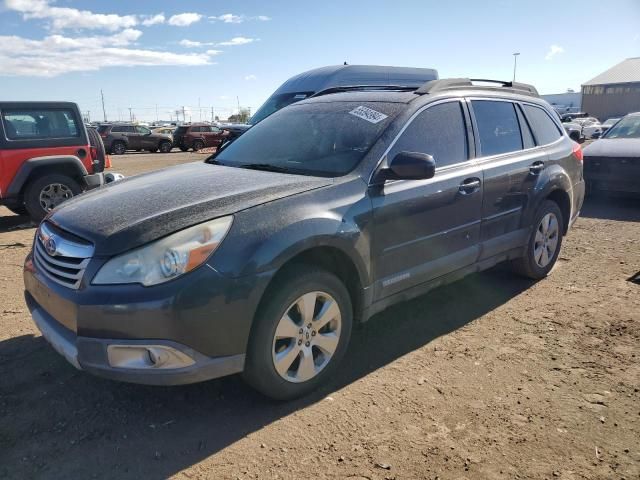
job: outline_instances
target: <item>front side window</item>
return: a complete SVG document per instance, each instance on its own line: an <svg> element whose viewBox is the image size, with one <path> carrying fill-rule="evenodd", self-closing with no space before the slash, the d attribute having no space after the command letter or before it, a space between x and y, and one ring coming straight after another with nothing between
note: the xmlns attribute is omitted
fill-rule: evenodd
<svg viewBox="0 0 640 480"><path fill-rule="evenodd" d="M538 145L546 145L552 143L560 138L562 135L559 129L549 115L542 108L526 104L523 106L525 113L531 124Z"/></svg>
<svg viewBox="0 0 640 480"><path fill-rule="evenodd" d="M37 110L25 109L19 110L4 110L2 114L2 118L7 139L12 140L25 140L54 138L56 139L80 137L80 130L73 111L65 109L53 109L49 110L39 109Z"/></svg>
<svg viewBox="0 0 640 480"><path fill-rule="evenodd" d="M478 130L481 147L482 156L488 156L502 154L522 150L523 144L514 104L510 102L503 101L473 100L472 104Z"/></svg>
<svg viewBox="0 0 640 480"><path fill-rule="evenodd" d="M334 177L345 175L356 167L399 111L405 105L385 102L318 102L290 106L271 115L248 130L236 140L220 151L212 162L230 166L270 170L307 175Z"/></svg>
<svg viewBox="0 0 640 480"><path fill-rule="evenodd" d="M137 133L139 133L145 135L149 134L152 132L147 128L142 126L138 126L136 127Z"/></svg>
<svg viewBox="0 0 640 480"><path fill-rule="evenodd" d="M387 156L390 161L397 153L403 151L417 152L431 155L434 159L437 167L441 167L463 162L468 159L468 149L466 129L461 103L456 101L434 105L421 112L408 126Z"/></svg>

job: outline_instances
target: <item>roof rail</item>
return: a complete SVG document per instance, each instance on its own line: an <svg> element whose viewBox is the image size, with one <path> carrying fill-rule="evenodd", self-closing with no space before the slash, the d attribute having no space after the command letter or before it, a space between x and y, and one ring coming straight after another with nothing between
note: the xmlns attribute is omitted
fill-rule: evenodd
<svg viewBox="0 0 640 480"><path fill-rule="evenodd" d="M475 88L495 90L501 90L506 89L510 90L514 93L529 95L539 97L537 89L533 86L528 84L516 82L485 79L453 78L449 79L429 80L414 92L419 95L434 93L441 91L452 90L466 88ZM477 85L473 82L482 83L486 83L497 84L498 86Z"/></svg>
<svg viewBox="0 0 640 480"><path fill-rule="evenodd" d="M323 90L319 91L308 97L309 98L321 96L333 93L356 91L373 91L377 90L390 91L413 91L419 88L415 86L399 85L350 85L348 86L336 86L327 88Z"/></svg>

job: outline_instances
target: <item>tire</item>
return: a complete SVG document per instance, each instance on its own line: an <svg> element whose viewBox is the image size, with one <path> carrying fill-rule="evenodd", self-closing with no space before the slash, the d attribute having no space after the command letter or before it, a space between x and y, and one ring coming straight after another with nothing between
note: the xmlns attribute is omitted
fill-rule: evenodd
<svg viewBox="0 0 640 480"><path fill-rule="evenodd" d="M151 153L157 153L158 151L158 149L156 148L152 148L148 150L150 154Z"/></svg>
<svg viewBox="0 0 640 480"><path fill-rule="evenodd" d="M195 140L193 143L193 151L195 152L201 150L205 145L203 141L201 140Z"/></svg>
<svg viewBox="0 0 640 480"><path fill-rule="evenodd" d="M288 269L265 294L265 298L256 315L249 340L243 377L248 384L268 397L279 400L288 400L308 394L330 379L347 351L353 323L352 303L345 285L333 274L310 265L296 265ZM298 305L304 306L303 295L307 299L313 299L314 314L303 315ZM327 322L318 328L313 324L322 320ZM276 339L276 331L283 335ZM320 343L329 350L320 349ZM328 308L324 317L320 314Z"/></svg>
<svg viewBox="0 0 640 480"><path fill-rule="evenodd" d="M161 153L170 153L172 149L172 143L168 141L164 141L166 142L161 142L159 145L159 149Z"/></svg>
<svg viewBox="0 0 640 480"><path fill-rule="evenodd" d="M527 244L524 256L513 261L512 266L516 273L532 279L538 280L547 276L556 263L562 245L564 224L563 215L558 205L554 201L546 200L539 207L534 217L533 229ZM551 220L546 229L542 221L547 219ZM548 247L553 246L552 250Z"/></svg>
<svg viewBox="0 0 640 480"><path fill-rule="evenodd" d="M29 183L26 188L24 197L26 209L33 221L39 222L54 208L64 201L82 193L82 189L78 183L73 178L60 174L50 174L37 178ZM50 201L48 205L46 203L48 198Z"/></svg>
<svg viewBox="0 0 640 480"><path fill-rule="evenodd" d="M12 212L17 215L25 215L28 213L24 205L20 206L16 206L10 207L7 206L7 210L8 209Z"/></svg>
<svg viewBox="0 0 640 480"><path fill-rule="evenodd" d="M181 146L178 148L183 152L187 152L189 149L187 147Z"/></svg>
<svg viewBox="0 0 640 480"><path fill-rule="evenodd" d="M577 132L571 132L569 135L570 138L574 141L578 143L580 140L580 134Z"/></svg>
<svg viewBox="0 0 640 480"><path fill-rule="evenodd" d="M126 146L124 142L120 141L117 141L113 142L111 150L113 154L120 155L122 155L126 153Z"/></svg>

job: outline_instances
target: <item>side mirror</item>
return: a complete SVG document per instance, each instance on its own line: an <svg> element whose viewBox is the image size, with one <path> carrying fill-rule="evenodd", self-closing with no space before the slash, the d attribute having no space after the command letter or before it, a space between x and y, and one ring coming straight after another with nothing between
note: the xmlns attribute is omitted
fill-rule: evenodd
<svg viewBox="0 0 640 480"><path fill-rule="evenodd" d="M374 177L374 183L381 184L388 180L410 180L431 179L435 174L435 170L436 166L435 161L431 155L416 152L400 151L391 161L388 167L380 169Z"/></svg>

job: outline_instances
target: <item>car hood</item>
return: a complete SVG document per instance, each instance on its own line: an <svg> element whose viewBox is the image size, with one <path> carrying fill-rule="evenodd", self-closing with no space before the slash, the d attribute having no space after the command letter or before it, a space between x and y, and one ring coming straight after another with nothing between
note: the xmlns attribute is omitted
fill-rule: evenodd
<svg viewBox="0 0 640 480"><path fill-rule="evenodd" d="M64 230L94 243L97 256L114 255L157 239L190 226L222 216L232 214L254 206L332 184L332 179L252 170L220 166L196 162L128 178L89 192L67 202L50 214L47 220Z"/></svg>
<svg viewBox="0 0 640 480"><path fill-rule="evenodd" d="M611 139L605 138L596 141L584 148L583 152L585 156L598 157L640 157L640 139L627 138Z"/></svg>

